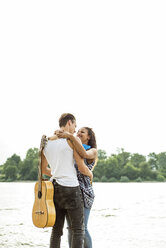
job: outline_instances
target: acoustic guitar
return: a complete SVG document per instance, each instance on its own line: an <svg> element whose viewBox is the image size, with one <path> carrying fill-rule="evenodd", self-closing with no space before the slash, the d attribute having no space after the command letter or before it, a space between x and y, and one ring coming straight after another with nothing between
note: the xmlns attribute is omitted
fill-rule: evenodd
<svg viewBox="0 0 166 248"><path fill-rule="evenodd" d="M40 147L39 156L38 176L38 182L36 182L34 192L35 190L35 200L32 211L32 219L33 223L35 226L40 228L49 227L53 226L55 224L56 216L56 212L54 203L53 199L54 193L54 188L52 182L45 180L42 179L42 151L44 147L46 140L46 136L42 136Z"/></svg>

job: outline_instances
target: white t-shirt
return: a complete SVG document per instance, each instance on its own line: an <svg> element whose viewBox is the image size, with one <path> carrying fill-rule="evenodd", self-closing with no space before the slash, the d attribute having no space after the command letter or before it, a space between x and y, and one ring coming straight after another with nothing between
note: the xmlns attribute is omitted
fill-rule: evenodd
<svg viewBox="0 0 166 248"><path fill-rule="evenodd" d="M52 176L50 180L56 179L57 183L64 186L73 187L78 186L79 184L77 177L76 169L75 169L74 165L73 150L69 145L66 139L59 139L55 140L48 140L48 141L43 151L46 158L51 168L51 172Z"/></svg>

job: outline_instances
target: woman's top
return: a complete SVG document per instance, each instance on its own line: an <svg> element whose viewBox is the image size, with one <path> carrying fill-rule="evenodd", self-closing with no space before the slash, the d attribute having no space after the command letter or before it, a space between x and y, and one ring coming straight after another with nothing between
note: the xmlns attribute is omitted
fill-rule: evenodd
<svg viewBox="0 0 166 248"><path fill-rule="evenodd" d="M66 139L58 139L54 140L48 140L47 144L45 146L43 151L49 165L50 165L52 177L51 177L50 181L54 181L52 180L55 179L57 183L63 186L74 187L79 186L76 170L74 166L73 150L69 145Z"/></svg>
<svg viewBox="0 0 166 248"><path fill-rule="evenodd" d="M91 184L90 179L89 177L84 175L80 173L78 169L77 164L75 164L76 169L77 171L77 175L81 191L83 196L84 206L84 207L89 208L91 208L93 204L94 198L95 197L93 189ZM86 159L84 159L84 161L87 167L88 167L91 171L95 163L94 161L90 164L89 165Z"/></svg>

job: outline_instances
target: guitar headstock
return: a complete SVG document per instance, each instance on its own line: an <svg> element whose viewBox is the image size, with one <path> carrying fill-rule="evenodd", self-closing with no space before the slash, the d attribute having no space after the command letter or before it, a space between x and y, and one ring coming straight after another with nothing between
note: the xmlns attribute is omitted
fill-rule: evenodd
<svg viewBox="0 0 166 248"><path fill-rule="evenodd" d="M43 150L48 141L48 139L46 135L43 135L41 139L40 146L40 150Z"/></svg>

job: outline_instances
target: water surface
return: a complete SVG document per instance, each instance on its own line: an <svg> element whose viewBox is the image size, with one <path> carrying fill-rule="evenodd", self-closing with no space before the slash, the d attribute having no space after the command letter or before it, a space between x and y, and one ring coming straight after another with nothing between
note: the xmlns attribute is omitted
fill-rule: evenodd
<svg viewBox="0 0 166 248"><path fill-rule="evenodd" d="M89 228L93 241L93 248L162 248L166 248L166 237L165 233L166 227L166 183L94 183L93 186L96 195L89 222ZM25 247L49 247L49 243L51 228L40 229L33 226L32 219L32 208L34 201L34 182L20 182L16 183L0 183L0 247L8 248L9 247L16 248ZM64 229L64 234L62 238L62 248L68 248L66 225Z"/></svg>

